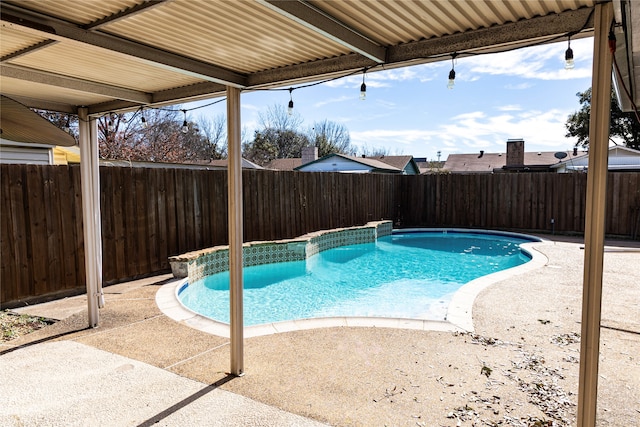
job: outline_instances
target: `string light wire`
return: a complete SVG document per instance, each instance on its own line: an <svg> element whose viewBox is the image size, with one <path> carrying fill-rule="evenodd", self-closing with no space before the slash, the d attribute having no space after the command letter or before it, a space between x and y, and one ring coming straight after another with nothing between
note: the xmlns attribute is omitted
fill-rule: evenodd
<svg viewBox="0 0 640 427"><path fill-rule="evenodd" d="M244 88L243 91L289 91L290 93L296 90L315 86L327 83L352 76L356 74L363 73L363 84L360 88L364 85L364 73L370 69L378 67L385 69L385 64L377 64L329 78L293 87L285 88ZM571 37L585 30L595 12L593 8L582 26L577 30L554 36L528 44L516 46L500 50L499 54L525 48L543 45L567 37ZM435 60L448 57L456 57L477 56L498 53L496 52L484 52L460 51L460 52L436 54L422 57L417 57L414 59L422 59ZM187 109L181 109L143 106L135 112L133 118L138 114L142 114L142 108L152 109L164 111L181 111L186 112L208 107L227 100L222 98L207 104ZM99 117L104 117L108 114L114 113L106 113ZM456 71L452 68L450 75ZM94 118L90 118L85 121L91 121ZM293 102L291 97L290 104Z"/></svg>

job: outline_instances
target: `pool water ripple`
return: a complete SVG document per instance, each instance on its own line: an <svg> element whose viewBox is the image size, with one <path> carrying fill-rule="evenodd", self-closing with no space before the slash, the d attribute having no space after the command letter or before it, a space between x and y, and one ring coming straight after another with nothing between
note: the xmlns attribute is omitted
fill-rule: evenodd
<svg viewBox="0 0 640 427"><path fill-rule="evenodd" d="M295 319L342 316L392 317L444 320L451 297L462 285L479 277L523 264L531 258L522 253L519 244L532 241L514 237L488 234L419 232L421 233L398 233L380 238L377 242L340 247L324 251L303 261L277 263L243 268L245 325L255 325ZM191 284L179 293L179 298L186 307L205 316L225 323L229 323L229 272L222 272Z"/></svg>

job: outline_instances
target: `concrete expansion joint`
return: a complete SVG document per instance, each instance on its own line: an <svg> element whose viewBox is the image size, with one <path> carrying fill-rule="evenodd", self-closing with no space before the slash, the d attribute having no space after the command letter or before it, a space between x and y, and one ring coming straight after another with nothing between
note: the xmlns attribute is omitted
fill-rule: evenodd
<svg viewBox="0 0 640 427"><path fill-rule="evenodd" d="M228 340L227 342L204 351L187 358L179 361L167 366L166 366L162 368L167 370L187 362L193 359L197 358L201 356L229 345L230 343Z"/></svg>

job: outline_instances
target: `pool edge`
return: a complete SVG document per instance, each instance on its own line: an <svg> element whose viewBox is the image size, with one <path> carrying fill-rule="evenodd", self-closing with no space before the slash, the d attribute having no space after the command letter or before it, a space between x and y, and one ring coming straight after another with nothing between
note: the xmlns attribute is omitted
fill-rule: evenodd
<svg viewBox="0 0 640 427"><path fill-rule="evenodd" d="M538 269L548 263L548 258L533 246L550 241L540 237L519 233L485 230L475 230L459 228L422 228L421 230L434 231L471 232L526 238L537 241L520 244L520 248L531 257L531 260L521 265L484 276L467 283L455 292L449 304L445 321L405 318L375 317L327 317L291 320L244 327L244 337L248 338L301 330L336 327L371 327L437 331L446 332L473 332L473 305L478 295L489 286L514 276ZM156 303L160 310L168 317L195 329L225 338L231 337L229 324L217 321L190 310L179 301L178 294L187 282L189 278L179 278L163 285L156 294ZM398 229L399 232L420 230L418 227L410 229Z"/></svg>

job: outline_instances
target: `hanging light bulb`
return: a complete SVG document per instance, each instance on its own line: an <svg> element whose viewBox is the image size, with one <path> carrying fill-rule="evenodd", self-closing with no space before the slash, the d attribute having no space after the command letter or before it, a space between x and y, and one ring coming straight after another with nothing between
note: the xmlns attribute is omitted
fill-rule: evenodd
<svg viewBox="0 0 640 427"><path fill-rule="evenodd" d="M574 68L575 65L573 51L570 46L570 36L568 39L568 47L566 51L565 52L565 69L569 70Z"/></svg>
<svg viewBox="0 0 640 427"><path fill-rule="evenodd" d="M145 130L148 126L144 112L144 108L142 107L140 107L138 111L139 111L140 115L140 119L141 127Z"/></svg>
<svg viewBox="0 0 640 427"><path fill-rule="evenodd" d="M182 110L184 114L184 119L183 124L181 129L182 133L186 134L187 132L188 134L189 130L186 113L187 113L187 110Z"/></svg>
<svg viewBox="0 0 640 427"><path fill-rule="evenodd" d="M366 67L363 72L363 81L360 88L360 95L359 99L364 101L365 99L366 101L366 86L365 81Z"/></svg>
<svg viewBox="0 0 640 427"><path fill-rule="evenodd" d="M452 68L450 72L449 72L447 88L449 89L453 89L455 85L455 80L456 74L454 69L454 65L455 57L458 55L455 53L453 54L452 55Z"/></svg>
<svg viewBox="0 0 640 427"><path fill-rule="evenodd" d="M288 104L288 115L291 116L293 115L293 111L294 105L292 98L292 94L293 88L289 88L290 98L290 100Z"/></svg>
<svg viewBox="0 0 640 427"><path fill-rule="evenodd" d="M115 130L115 126L113 122L115 115L116 114L111 113L109 116L109 117L107 125L107 130L110 132L114 132Z"/></svg>
<svg viewBox="0 0 640 427"><path fill-rule="evenodd" d="M70 119L69 115L67 115L67 119L65 125L63 126L63 130L68 133L69 131L70 133Z"/></svg>

